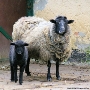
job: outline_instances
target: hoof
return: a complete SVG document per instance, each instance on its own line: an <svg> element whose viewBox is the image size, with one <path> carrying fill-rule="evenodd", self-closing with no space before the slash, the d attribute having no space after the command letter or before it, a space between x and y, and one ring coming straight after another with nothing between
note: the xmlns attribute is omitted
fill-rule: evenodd
<svg viewBox="0 0 90 90"><path fill-rule="evenodd" d="M16 78L15 83L17 83L18 79L17 80Z"/></svg>
<svg viewBox="0 0 90 90"><path fill-rule="evenodd" d="M58 77L55 78L58 80L60 80L61 79L59 75Z"/></svg>
<svg viewBox="0 0 90 90"><path fill-rule="evenodd" d="M19 82L20 85L23 85L21 84L23 83Z"/></svg>
<svg viewBox="0 0 90 90"><path fill-rule="evenodd" d="M28 71L27 76L31 76L31 72L29 72Z"/></svg>
<svg viewBox="0 0 90 90"><path fill-rule="evenodd" d="M14 79L11 79L11 82L14 82Z"/></svg>
<svg viewBox="0 0 90 90"><path fill-rule="evenodd" d="M52 78L50 78L46 80L49 82L52 81Z"/></svg>
<svg viewBox="0 0 90 90"><path fill-rule="evenodd" d="M52 77L50 76L48 76L47 79L48 82L52 81Z"/></svg>
<svg viewBox="0 0 90 90"><path fill-rule="evenodd" d="M17 83L17 81L14 82Z"/></svg>

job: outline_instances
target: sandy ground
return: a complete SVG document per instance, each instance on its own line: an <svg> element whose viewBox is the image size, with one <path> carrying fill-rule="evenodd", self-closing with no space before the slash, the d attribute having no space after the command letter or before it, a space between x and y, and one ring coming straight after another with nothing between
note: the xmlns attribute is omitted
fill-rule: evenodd
<svg viewBox="0 0 90 90"><path fill-rule="evenodd" d="M68 89L73 90L90 90L90 67L82 66L78 65L80 66L72 65L60 65L60 73L61 79L60 81L56 80L55 75L55 64L52 64L51 70L52 80L51 82L47 82L46 77L47 71L47 67L46 65L32 64L30 65L31 75L32 76L26 76L25 72L24 75L24 80L22 85L19 85L19 82L15 83L10 81L10 70L0 70L0 90L70 90Z"/></svg>

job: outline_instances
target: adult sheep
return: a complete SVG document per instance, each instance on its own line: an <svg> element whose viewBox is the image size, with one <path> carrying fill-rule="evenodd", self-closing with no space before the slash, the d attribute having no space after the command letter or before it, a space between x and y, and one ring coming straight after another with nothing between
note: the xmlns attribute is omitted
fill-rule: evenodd
<svg viewBox="0 0 90 90"><path fill-rule="evenodd" d="M71 46L70 33L70 29L68 24L70 24L74 22L74 20L67 20L67 17L63 16L57 16L55 20L53 19L49 20L51 21L46 21L43 19L36 17L23 17L16 22L13 27L13 31L12 36L14 41L18 40L19 39L23 40L29 44L28 49L29 55L28 64L27 62L26 72L28 76L30 74L29 70L29 66L30 58L33 58L38 59L43 61L47 61L48 65L47 63L48 68L47 79L49 81L51 81L51 77L50 70L51 64L50 60L52 60L56 61L56 77L59 81L60 78L59 73L59 62L61 62L68 58L70 54L71 47L70 44Z"/></svg>
<svg viewBox="0 0 90 90"><path fill-rule="evenodd" d="M18 78L17 80L17 65L21 66L20 67L20 72L19 79L19 83L21 86L23 77L23 72L27 63L28 55L28 51L26 47L24 46L28 46L28 44L23 42L24 41L18 40L15 42L11 42L10 47L10 51L9 56L11 71L11 81L13 81L17 82Z"/></svg>

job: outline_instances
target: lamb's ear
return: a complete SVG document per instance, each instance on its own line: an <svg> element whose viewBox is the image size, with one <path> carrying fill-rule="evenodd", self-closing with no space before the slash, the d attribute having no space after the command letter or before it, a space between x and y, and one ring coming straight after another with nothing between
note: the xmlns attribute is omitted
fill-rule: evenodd
<svg viewBox="0 0 90 90"><path fill-rule="evenodd" d="M68 24L70 24L74 22L74 20L68 20Z"/></svg>
<svg viewBox="0 0 90 90"><path fill-rule="evenodd" d="M57 22L53 19L51 19L50 22L55 23Z"/></svg>
<svg viewBox="0 0 90 90"><path fill-rule="evenodd" d="M13 42L11 42L10 45L15 45L15 43Z"/></svg>
<svg viewBox="0 0 90 90"><path fill-rule="evenodd" d="M28 43L24 43L24 46L28 46L29 44Z"/></svg>

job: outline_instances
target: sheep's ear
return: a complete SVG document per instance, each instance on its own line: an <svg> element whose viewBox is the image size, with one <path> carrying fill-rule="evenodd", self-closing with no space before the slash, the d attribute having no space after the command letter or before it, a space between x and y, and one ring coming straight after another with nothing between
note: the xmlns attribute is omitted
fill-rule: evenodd
<svg viewBox="0 0 90 90"><path fill-rule="evenodd" d="M15 43L13 42L11 42L10 45L15 45Z"/></svg>
<svg viewBox="0 0 90 90"><path fill-rule="evenodd" d="M74 20L68 20L68 24L70 24L74 22Z"/></svg>
<svg viewBox="0 0 90 90"><path fill-rule="evenodd" d="M55 23L57 22L53 19L51 19L50 22Z"/></svg>
<svg viewBox="0 0 90 90"><path fill-rule="evenodd" d="M24 43L24 46L28 46L29 44L28 43Z"/></svg>

